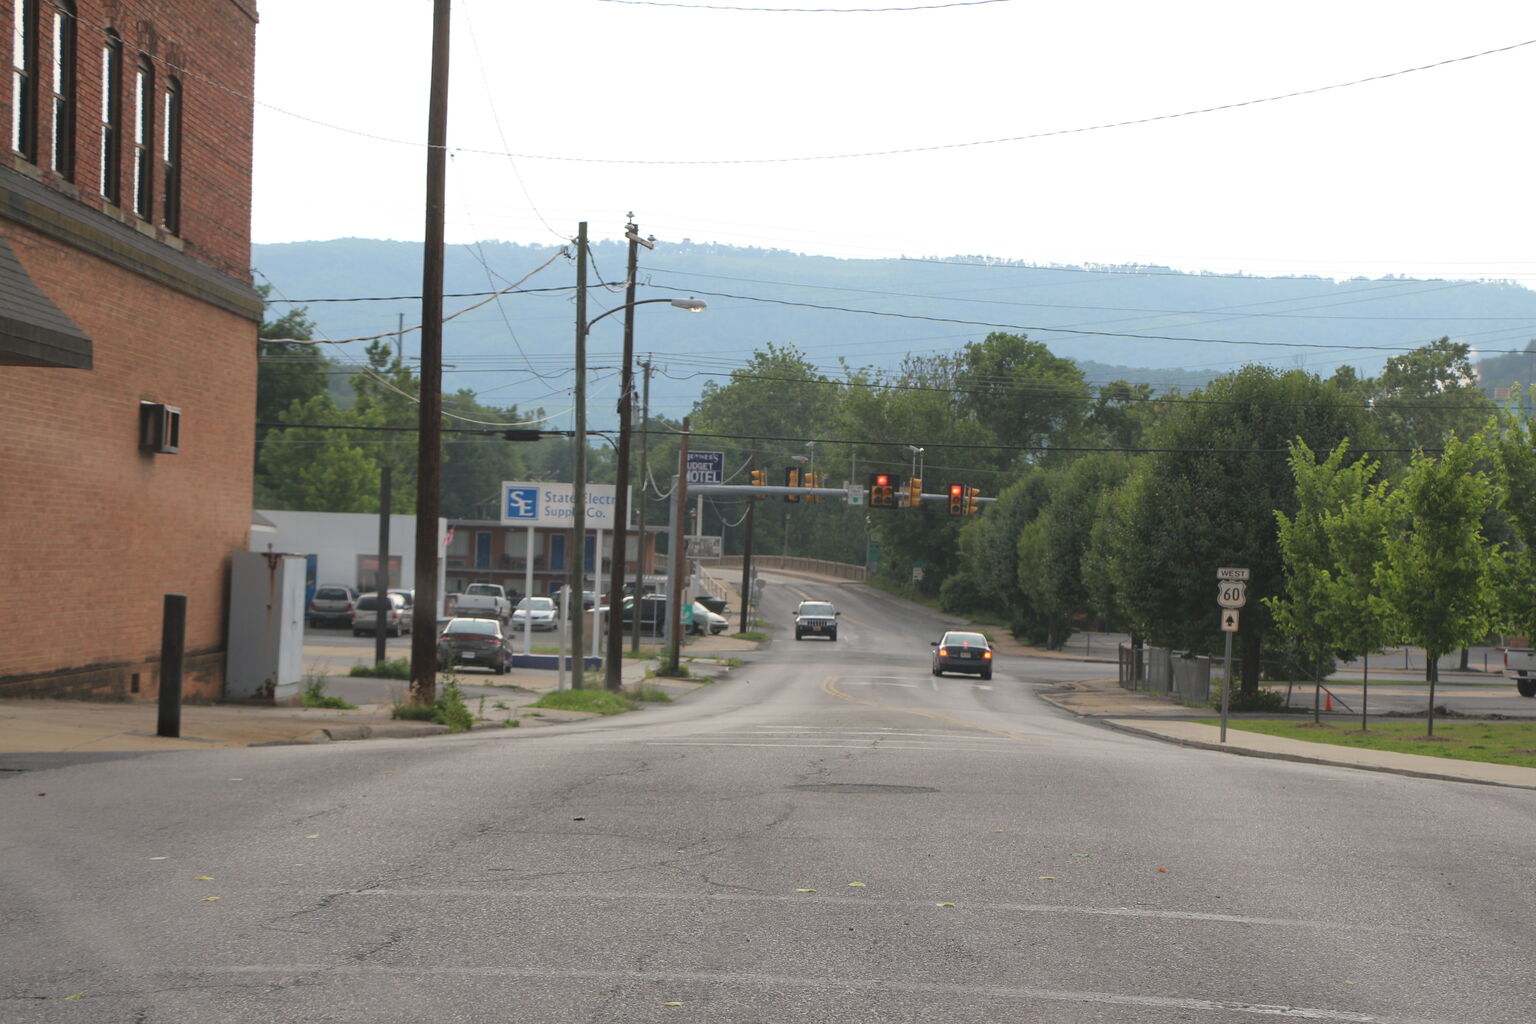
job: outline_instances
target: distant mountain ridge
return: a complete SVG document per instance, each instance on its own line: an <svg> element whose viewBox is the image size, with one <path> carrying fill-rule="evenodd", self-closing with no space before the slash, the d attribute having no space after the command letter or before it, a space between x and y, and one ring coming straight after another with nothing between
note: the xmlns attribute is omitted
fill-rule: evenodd
<svg viewBox="0 0 1536 1024"><path fill-rule="evenodd" d="M658 305L636 311L636 352L655 354L652 408L670 417L685 414L709 375L719 379L769 343L795 346L831 375L841 365L894 369L908 352L947 352L996 330L1025 334L1080 364L1090 382L1122 378L1187 389L1251 361L1327 374L1343 362L1373 376L1389 356L1443 336L1467 342L1479 353L1523 352L1536 333L1536 293L1518 284L1394 278L1337 282L1317 277L1262 277L1186 273L1158 267L1041 267L960 257L940 259L843 259L685 241L641 251L639 298L697 295L710 304L705 314L689 315ZM562 409L574 344L574 262L561 257L525 282L524 289L448 322L444 335L445 389L474 389L489 403ZM421 243L350 238L253 246L257 281L273 284L273 298L304 299L325 338L387 334L419 320ZM487 242L448 247L444 288L451 296L506 288L557 255L560 247ZM611 370L619 354L622 314L595 325L587 346L594 372L594 421L611 414ZM589 292L588 319L623 303L624 246L607 240L592 245L588 281L613 285ZM1520 354L1488 362L1501 384L1528 377L1532 360ZM467 297L446 300L449 313L481 300ZM402 348L408 358L418 352L416 334L407 335ZM318 300L362 297L381 301L333 302Z"/></svg>

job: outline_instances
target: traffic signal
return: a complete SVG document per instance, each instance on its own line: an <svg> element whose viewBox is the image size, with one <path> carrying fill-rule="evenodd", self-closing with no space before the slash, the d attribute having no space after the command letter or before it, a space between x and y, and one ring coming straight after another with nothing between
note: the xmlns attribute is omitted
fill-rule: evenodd
<svg viewBox="0 0 1536 1024"><path fill-rule="evenodd" d="M948 486L948 510L950 515L955 516L965 514L965 500L967 488L962 484L955 483Z"/></svg>
<svg viewBox="0 0 1536 1024"><path fill-rule="evenodd" d="M922 491L922 482L920 478L910 478L907 483L907 503L908 507L920 507Z"/></svg>
<svg viewBox="0 0 1536 1024"><path fill-rule="evenodd" d="M973 515L979 512L979 504L978 497L980 493L979 488L971 487L964 488L964 514L968 516Z"/></svg>
<svg viewBox="0 0 1536 1024"><path fill-rule="evenodd" d="M896 507L895 492L900 482L890 474L880 473L868 476L869 503L870 507L888 509Z"/></svg>
<svg viewBox="0 0 1536 1024"><path fill-rule="evenodd" d="M766 486L766 470L760 469L752 469L750 472L750 480L752 485L757 486ZM754 497L760 499L765 498L766 494L755 494Z"/></svg>
<svg viewBox="0 0 1536 1024"><path fill-rule="evenodd" d="M785 469L785 487L797 487L801 486L801 475L799 467L790 467ZM801 496L797 494L785 494L784 501L791 503L797 503L801 501Z"/></svg>
<svg viewBox="0 0 1536 1024"><path fill-rule="evenodd" d="M810 488L817 488L821 486L821 474L809 471L803 474L803 486ZM805 495L805 501L813 503L819 501L819 496L815 495Z"/></svg>

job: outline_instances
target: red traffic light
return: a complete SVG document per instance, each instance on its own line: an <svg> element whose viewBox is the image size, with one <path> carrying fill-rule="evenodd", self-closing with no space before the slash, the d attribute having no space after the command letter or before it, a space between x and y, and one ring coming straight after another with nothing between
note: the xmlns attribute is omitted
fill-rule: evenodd
<svg viewBox="0 0 1536 1024"><path fill-rule="evenodd" d="M960 484L953 484L949 486L949 493L952 498L959 498L964 496L964 485Z"/></svg>
<svg viewBox="0 0 1536 1024"><path fill-rule="evenodd" d="M877 474L875 478L876 486L883 487L890 486L890 478L888 474Z"/></svg>

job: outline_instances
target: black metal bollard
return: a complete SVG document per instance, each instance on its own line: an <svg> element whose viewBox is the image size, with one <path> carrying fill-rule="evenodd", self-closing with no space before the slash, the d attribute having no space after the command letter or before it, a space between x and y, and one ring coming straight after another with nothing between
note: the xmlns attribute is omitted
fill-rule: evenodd
<svg viewBox="0 0 1536 1024"><path fill-rule="evenodd" d="M164 598L158 703L158 717L157 736L179 739L181 723L181 707L187 597L183 594L165 594Z"/></svg>

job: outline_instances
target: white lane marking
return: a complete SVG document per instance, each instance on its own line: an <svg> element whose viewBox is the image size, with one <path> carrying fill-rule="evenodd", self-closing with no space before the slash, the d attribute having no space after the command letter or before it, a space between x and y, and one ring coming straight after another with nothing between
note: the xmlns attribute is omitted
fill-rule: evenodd
<svg viewBox="0 0 1536 1024"><path fill-rule="evenodd" d="M662 971L524 968L504 966L472 967L446 964L415 968L409 966L316 962L172 968L165 972L185 975L322 974L329 976L420 977L447 976L617 983L628 981L656 984L753 985L770 992L800 989L856 990L877 993L895 990L912 993L1142 1007L1171 1010L1231 1012L1351 1024L1431 1024L1420 1018L1384 1016L1341 1010L1170 996L1132 995L1109 992L1044 989L1021 986L981 985L838 977L817 978L800 975L783 976L746 972Z"/></svg>
<svg viewBox="0 0 1536 1024"><path fill-rule="evenodd" d="M873 742L855 743L759 743L728 741L670 741L649 740L637 741L639 745L681 747L742 747L765 748L857 749L875 752L906 751L928 751L952 753L962 749L954 746L923 746L895 743L877 746ZM992 750L973 747L965 748L968 753L1019 754L1023 749L1016 745Z"/></svg>
<svg viewBox="0 0 1536 1024"><path fill-rule="evenodd" d="M314 895L396 898L456 898L524 901L542 899L564 902L577 897L593 900L648 900L660 902L723 903L815 904L820 909L835 908L909 912L936 907L932 901L883 898L862 893L855 895L810 894L649 892L625 890L592 890L579 892L544 890L489 890L479 887L368 888L336 893L332 890L300 891L291 887L255 888L254 892L303 898ZM1309 930L1425 937L1459 941L1469 937L1457 932L1352 921L1329 921L1162 909L975 901L962 901L956 911L1010 914L1058 914L1291 928Z"/></svg>
<svg viewBox="0 0 1536 1024"><path fill-rule="evenodd" d="M846 679L840 681L842 682L854 685L889 686L907 688L917 688L919 684L905 681L891 681L887 679Z"/></svg>
<svg viewBox="0 0 1536 1024"><path fill-rule="evenodd" d="M831 737L874 736L878 737L950 740L979 743L997 742L996 737L977 736L956 732L931 731L927 732L903 732L892 730L868 731L847 731L832 729L821 730ZM806 737L806 733L795 731L789 731L769 727L746 733L727 733L723 735L767 736L782 732L786 735Z"/></svg>

